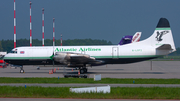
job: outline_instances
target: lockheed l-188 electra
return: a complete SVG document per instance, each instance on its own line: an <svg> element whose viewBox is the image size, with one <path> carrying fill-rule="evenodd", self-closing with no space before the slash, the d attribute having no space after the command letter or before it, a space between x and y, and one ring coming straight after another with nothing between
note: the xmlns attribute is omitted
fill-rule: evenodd
<svg viewBox="0 0 180 101"><path fill-rule="evenodd" d="M69 67L75 68L79 68L81 73L86 73L87 71L87 67L90 66L95 66L109 64L122 64L138 62L156 58L166 55L175 51L176 51L172 34L169 22L166 18L160 18L160 19L157 25L153 34L148 38L144 40L137 42L121 45L108 45L86 46L38 46L28 47L30 46L23 47L19 47L12 49L12 51L6 55L5 54L4 60L8 63L20 66L21 68L20 72L24 72L23 67L23 65L63 65Z"/></svg>

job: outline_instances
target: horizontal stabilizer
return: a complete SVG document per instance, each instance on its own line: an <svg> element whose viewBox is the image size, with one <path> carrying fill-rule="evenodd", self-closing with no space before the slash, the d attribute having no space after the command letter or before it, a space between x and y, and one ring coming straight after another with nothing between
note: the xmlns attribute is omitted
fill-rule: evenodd
<svg viewBox="0 0 180 101"><path fill-rule="evenodd" d="M159 47L155 49L159 50L173 50L170 44L164 44Z"/></svg>

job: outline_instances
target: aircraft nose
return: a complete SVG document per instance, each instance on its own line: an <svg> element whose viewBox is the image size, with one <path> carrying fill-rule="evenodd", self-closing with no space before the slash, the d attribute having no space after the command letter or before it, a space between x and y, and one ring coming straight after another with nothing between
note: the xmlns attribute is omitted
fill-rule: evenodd
<svg viewBox="0 0 180 101"><path fill-rule="evenodd" d="M1 59L3 59L5 55L2 55L0 58Z"/></svg>
<svg viewBox="0 0 180 101"><path fill-rule="evenodd" d="M5 55L4 57L3 55L3 60L6 61Z"/></svg>
<svg viewBox="0 0 180 101"><path fill-rule="evenodd" d="M3 56L3 60L6 62L8 62L7 59L8 61L7 56L7 54Z"/></svg>

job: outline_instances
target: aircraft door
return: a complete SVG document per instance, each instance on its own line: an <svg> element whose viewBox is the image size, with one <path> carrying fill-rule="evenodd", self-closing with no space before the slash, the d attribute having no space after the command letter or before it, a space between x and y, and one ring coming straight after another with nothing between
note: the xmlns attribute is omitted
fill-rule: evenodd
<svg viewBox="0 0 180 101"><path fill-rule="evenodd" d="M112 50L112 58L119 58L119 53L118 55L119 51L118 47L113 47Z"/></svg>

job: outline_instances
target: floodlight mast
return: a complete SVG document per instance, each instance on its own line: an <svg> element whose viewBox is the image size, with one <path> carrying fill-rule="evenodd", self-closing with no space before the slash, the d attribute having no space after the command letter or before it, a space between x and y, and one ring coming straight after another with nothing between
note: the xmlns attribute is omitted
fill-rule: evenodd
<svg viewBox="0 0 180 101"><path fill-rule="evenodd" d="M16 48L16 13L15 4L15 0L14 1L14 48Z"/></svg>
<svg viewBox="0 0 180 101"><path fill-rule="evenodd" d="M62 33L61 35L61 47L62 45Z"/></svg>
<svg viewBox="0 0 180 101"><path fill-rule="evenodd" d="M42 46L44 46L44 8L42 8Z"/></svg>
<svg viewBox="0 0 180 101"><path fill-rule="evenodd" d="M53 18L53 46L55 46L55 18Z"/></svg>
<svg viewBox="0 0 180 101"><path fill-rule="evenodd" d="M31 16L31 8L32 2L30 0L30 46L32 46L32 29Z"/></svg>

